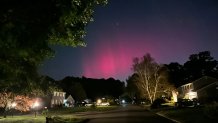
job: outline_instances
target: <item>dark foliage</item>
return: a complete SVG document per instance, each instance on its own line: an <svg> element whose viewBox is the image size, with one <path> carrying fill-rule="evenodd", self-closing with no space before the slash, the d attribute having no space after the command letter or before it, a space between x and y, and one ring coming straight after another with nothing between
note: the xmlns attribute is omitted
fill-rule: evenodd
<svg viewBox="0 0 218 123"><path fill-rule="evenodd" d="M216 78L218 77L218 61L216 60L211 56L209 51L204 51L202 52L197 53L199 54L194 54L190 55L189 60L182 65L176 62L173 62L167 65L165 65L168 69L170 81L172 83L177 87L195 80L200 78L204 76L210 76Z"/></svg>
<svg viewBox="0 0 218 123"><path fill-rule="evenodd" d="M107 96L111 96L117 98L123 93L124 89L124 82L119 81L121 80L116 80L112 78L106 79L96 79L81 77L83 78L73 77L65 77L63 80L59 81L59 84L63 90L67 92L67 94L71 94L75 99L80 101L81 100L87 98L93 99L93 100L97 98ZM83 97L85 98L81 98L81 93L86 93L83 95L87 95ZM75 87L75 85L79 85L79 87ZM76 88L78 89L75 89Z"/></svg>
<svg viewBox="0 0 218 123"><path fill-rule="evenodd" d="M153 109L162 107L161 103L162 104L167 102L165 100L161 98L158 98L155 100L154 101L151 105L152 110Z"/></svg>
<svg viewBox="0 0 218 123"><path fill-rule="evenodd" d="M22 91L25 89L26 92L31 91L31 88L37 84L39 77L37 69L40 64L47 58L49 58L54 55L53 50L49 47L52 45L60 45L76 47L77 46L85 46L84 37L86 33L85 27L89 22L93 20L94 7L99 4L105 4L108 2L105 0L0 0L0 88L4 88L4 91L14 91L13 88L20 88L15 91Z"/></svg>

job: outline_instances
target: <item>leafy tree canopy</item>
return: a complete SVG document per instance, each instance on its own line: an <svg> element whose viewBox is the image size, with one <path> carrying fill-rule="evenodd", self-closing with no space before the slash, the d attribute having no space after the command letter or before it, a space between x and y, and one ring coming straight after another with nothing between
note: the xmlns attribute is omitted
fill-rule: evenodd
<svg viewBox="0 0 218 123"><path fill-rule="evenodd" d="M209 76L217 78L218 72L218 61L214 59L211 55L209 51L205 51L195 54L191 54L188 61L183 64L185 65L181 65L178 63L171 63L165 66L167 67L170 74L170 81L177 87L195 80L202 77L203 76Z"/></svg>
<svg viewBox="0 0 218 123"><path fill-rule="evenodd" d="M167 71L165 67L155 62L154 58L152 58L150 54L147 54L140 58L138 58L136 57L133 61L133 72L137 75L131 76L134 77L134 84L127 83L130 84L126 86L136 86L140 94L140 97L148 99L151 102L149 103L153 103L154 100L158 98L162 95L168 95L169 92L175 88L168 82L168 75Z"/></svg>
<svg viewBox="0 0 218 123"><path fill-rule="evenodd" d="M85 28L88 23L93 20L93 14L95 6L99 4L106 4L108 0L1 0L0 3L0 81L1 87L6 89L14 86L24 84L26 88L31 85L30 82L38 78L37 71L37 67L44 59L49 57L53 55L53 50L48 46L52 45L77 46L84 46L86 45L83 39L86 33Z"/></svg>

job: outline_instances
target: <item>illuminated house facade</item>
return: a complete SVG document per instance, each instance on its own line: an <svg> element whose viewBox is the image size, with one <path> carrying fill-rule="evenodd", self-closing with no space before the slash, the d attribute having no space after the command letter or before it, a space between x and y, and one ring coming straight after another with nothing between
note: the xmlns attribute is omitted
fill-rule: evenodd
<svg viewBox="0 0 218 123"><path fill-rule="evenodd" d="M75 101L71 95L69 95L67 99L66 98L64 103L66 107L74 107L74 105Z"/></svg>
<svg viewBox="0 0 218 123"><path fill-rule="evenodd" d="M66 93L64 92L62 92L54 91L52 96L51 103L51 107L59 106L64 104L65 97Z"/></svg>
<svg viewBox="0 0 218 123"><path fill-rule="evenodd" d="M197 80L187 84L181 86L177 89L178 91L178 98L189 99L197 98L199 101L204 102L216 100L218 100L218 80L214 78L206 76L203 77Z"/></svg>

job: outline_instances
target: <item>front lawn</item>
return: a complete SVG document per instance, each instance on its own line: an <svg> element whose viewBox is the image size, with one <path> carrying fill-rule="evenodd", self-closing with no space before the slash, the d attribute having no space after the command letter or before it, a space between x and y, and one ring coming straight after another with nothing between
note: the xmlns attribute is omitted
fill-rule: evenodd
<svg viewBox="0 0 218 123"><path fill-rule="evenodd" d="M118 106L100 106L94 107L90 106L92 107L81 107L65 108L54 108L49 110L48 115L55 115L70 114L78 112L82 112L93 111L106 111L113 110L118 108Z"/></svg>
<svg viewBox="0 0 218 123"><path fill-rule="evenodd" d="M7 118L0 118L0 123L45 123L45 117L43 116L37 116L36 118L33 116L28 116L24 115L26 116L18 116L10 117L12 116L7 116Z"/></svg>
<svg viewBox="0 0 218 123"><path fill-rule="evenodd" d="M46 118L44 117L48 116L51 117L54 121L56 123L78 123L83 121L86 120L75 116L73 114L77 112L95 111L107 111L116 109L119 106L101 106L99 107L82 107L64 108L57 108L49 109L49 110L46 115L38 114L35 119L35 117L34 114L23 115L19 116L7 116L7 118L0 117L0 123L44 123L46 122Z"/></svg>
<svg viewBox="0 0 218 123"><path fill-rule="evenodd" d="M33 116L14 116L16 117L11 118L13 117L2 118L0 119L0 123L45 123L46 121L45 117L43 116L37 116L36 118ZM78 123L83 121L84 120L86 119L76 118L72 117L74 116L64 116L62 117L56 117L52 119L54 119L52 123Z"/></svg>
<svg viewBox="0 0 218 123"><path fill-rule="evenodd" d="M181 109L175 108L167 110L159 111L158 113L167 117L183 123L205 123L214 122L218 121L217 119L211 118L210 119L209 115L205 109L205 107L199 107L197 108L194 107L190 108L179 108Z"/></svg>

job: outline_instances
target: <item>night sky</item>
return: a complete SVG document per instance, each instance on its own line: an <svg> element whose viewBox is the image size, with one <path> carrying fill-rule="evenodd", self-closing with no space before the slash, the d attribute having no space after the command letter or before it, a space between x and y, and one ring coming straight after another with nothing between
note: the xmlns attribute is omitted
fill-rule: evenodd
<svg viewBox="0 0 218 123"><path fill-rule="evenodd" d="M87 28L87 36L84 38L87 43L87 47L79 47L77 48L57 46L53 47L55 49L56 53L55 57L49 60L46 60L40 69L40 73L47 75L57 80L63 79L64 77L69 76L81 77L83 76L91 78L107 78L111 77L125 81L132 73L131 67L132 65L132 59L135 57L140 57L149 52L155 59L157 63L168 64L171 62L178 62L182 64L188 60L189 55L207 50L211 52L211 56L218 60L218 0L109 0L109 4L104 7L100 6L95 9L94 21L89 24Z"/></svg>

